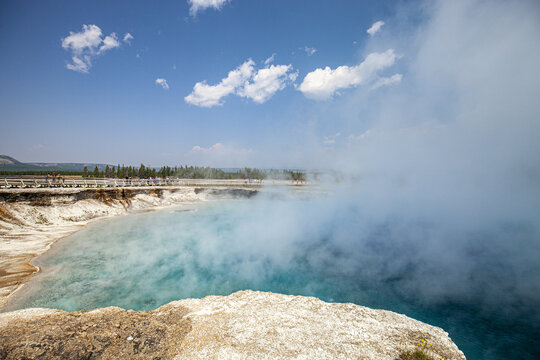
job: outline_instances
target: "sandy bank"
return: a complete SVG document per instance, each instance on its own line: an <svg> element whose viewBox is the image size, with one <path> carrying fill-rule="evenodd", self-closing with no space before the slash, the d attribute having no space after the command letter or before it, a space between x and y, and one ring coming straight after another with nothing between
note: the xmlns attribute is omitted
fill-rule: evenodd
<svg viewBox="0 0 540 360"><path fill-rule="evenodd" d="M8 297L12 294L30 277L40 270L30 262L36 257L47 251L55 241L80 229L91 221L132 212L154 210L166 207L186 205L206 200L211 197L220 196L248 196L256 192L256 188L244 187L223 187L219 188L187 186L183 187L146 187L111 189L19 189L0 190L0 307L6 303Z"/></svg>

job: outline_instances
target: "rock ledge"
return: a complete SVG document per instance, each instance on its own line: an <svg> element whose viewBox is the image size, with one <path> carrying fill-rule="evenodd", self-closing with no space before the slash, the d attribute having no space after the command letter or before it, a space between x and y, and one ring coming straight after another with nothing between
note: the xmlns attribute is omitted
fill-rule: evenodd
<svg viewBox="0 0 540 360"><path fill-rule="evenodd" d="M69 313L64 311L45 309L30 309L0 314L0 359L116 359L120 358L139 359L273 359L280 358L303 359L395 359L401 350L414 347L420 337L433 343L433 349L446 359L466 359L462 353L443 330L390 311L376 310L352 304L327 303L313 297L293 296L262 292L242 291L226 296L211 296L201 299L190 299L175 301L149 312L127 310L111 307L89 311Z"/></svg>

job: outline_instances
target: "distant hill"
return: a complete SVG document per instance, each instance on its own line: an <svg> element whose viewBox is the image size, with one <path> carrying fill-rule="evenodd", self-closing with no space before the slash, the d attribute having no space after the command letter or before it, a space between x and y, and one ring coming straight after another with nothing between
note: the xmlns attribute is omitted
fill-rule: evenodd
<svg viewBox="0 0 540 360"><path fill-rule="evenodd" d="M15 159L11 157L4 155L0 155L0 165L13 165L22 164L22 163Z"/></svg>
<svg viewBox="0 0 540 360"><path fill-rule="evenodd" d="M85 165L91 173L97 165L100 171L104 171L107 165L108 164L84 163L23 163L7 155L0 155L0 171L73 171L83 171Z"/></svg>

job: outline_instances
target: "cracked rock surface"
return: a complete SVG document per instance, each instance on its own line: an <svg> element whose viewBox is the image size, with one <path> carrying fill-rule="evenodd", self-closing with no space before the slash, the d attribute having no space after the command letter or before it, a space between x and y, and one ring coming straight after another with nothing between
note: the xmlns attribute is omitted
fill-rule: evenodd
<svg viewBox="0 0 540 360"><path fill-rule="evenodd" d="M352 304L327 303L312 297L292 296L263 292L241 291L227 296L210 296L205 298L175 301L149 312L126 310L114 307L74 313L45 309L30 309L0 314L0 359L238 359L387 359L394 360L401 351L414 346L420 337L429 341L437 353L447 359L466 359L462 353L443 330L390 311L376 310Z"/></svg>

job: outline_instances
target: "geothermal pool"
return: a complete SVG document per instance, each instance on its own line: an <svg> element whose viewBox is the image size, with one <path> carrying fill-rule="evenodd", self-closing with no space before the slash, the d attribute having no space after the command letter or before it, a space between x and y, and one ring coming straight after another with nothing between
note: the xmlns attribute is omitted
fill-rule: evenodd
<svg viewBox="0 0 540 360"><path fill-rule="evenodd" d="M361 305L395 311L445 329L469 359L507 359L540 358L538 296L526 291L534 288L535 272L528 283L522 284L515 278L521 273L538 269L520 252L516 255L506 243L511 238L514 248L536 235L528 226L507 226L500 228L470 226L442 221L427 213L375 211L369 205L345 195L302 199L296 197L259 195L253 199L221 200L169 209L157 212L131 215L93 223L80 232L62 240L36 262L44 271L32 279L16 300L16 308L47 307L72 311L108 306L116 306L138 310L150 310L177 299L210 295L227 295L237 290L248 289L317 297L329 302L351 302Z"/></svg>

